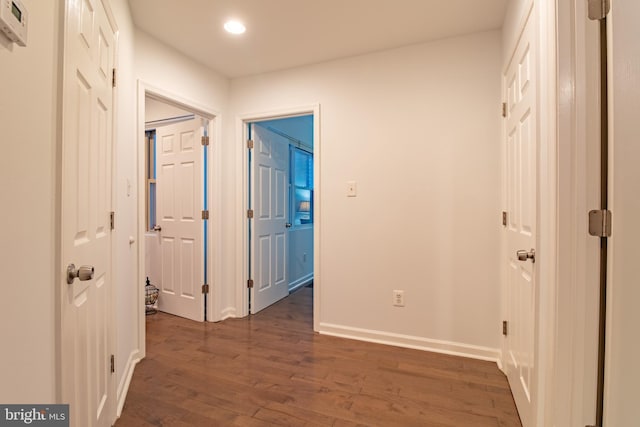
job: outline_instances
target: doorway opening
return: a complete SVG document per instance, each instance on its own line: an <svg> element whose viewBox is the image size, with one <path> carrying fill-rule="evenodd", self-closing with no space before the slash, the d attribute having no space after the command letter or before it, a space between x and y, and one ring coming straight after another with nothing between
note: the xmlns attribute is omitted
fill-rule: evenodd
<svg viewBox="0 0 640 427"><path fill-rule="evenodd" d="M247 131L251 143L248 155L249 209L249 273L251 289L248 295L249 313L254 314L305 286L312 286L314 275L313 251L314 242L314 139L313 114L248 122Z"/></svg>
<svg viewBox="0 0 640 427"><path fill-rule="evenodd" d="M160 290L156 309L198 321L218 321L220 314L218 293L214 284L220 281L219 218L220 204L218 198L212 196L219 194L219 178L206 178L220 171L220 158L214 144L220 140L220 129L216 120L219 114L208 107L139 81L138 86L138 173L137 177L138 189L138 254L136 282L139 289L138 308L138 342L141 358L146 355L146 280L149 273L151 283ZM153 247L146 248L149 240L157 245ZM167 276L172 283L167 284Z"/></svg>
<svg viewBox="0 0 640 427"><path fill-rule="evenodd" d="M206 141L208 120L192 112L148 96L145 99L145 195L146 205L145 250L145 312L151 314L157 310L198 321L206 320L206 295L201 287L203 283L207 283L206 257L207 249L207 220L204 214L208 210L206 190L207 171Z"/></svg>

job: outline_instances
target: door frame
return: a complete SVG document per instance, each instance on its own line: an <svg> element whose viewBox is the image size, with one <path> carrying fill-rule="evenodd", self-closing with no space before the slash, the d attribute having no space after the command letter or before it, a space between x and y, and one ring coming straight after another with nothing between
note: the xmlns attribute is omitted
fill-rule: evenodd
<svg viewBox="0 0 640 427"><path fill-rule="evenodd" d="M313 114L314 154L314 202L314 278L313 327L314 331L318 331L320 319L321 281L320 269L321 263L320 243L321 229L321 161L320 104L310 104L300 106L270 110L261 112L240 114L236 118L235 128L236 142L236 157L240 163L239 169L241 176L236 181L235 194L241 195L236 201L236 236L237 248L236 259L241 260L236 269L235 306L235 313L227 312L224 317L246 317L249 313L249 291L247 285L249 266L249 224L246 213L249 208L249 161L246 143L248 136L248 123Z"/></svg>
<svg viewBox="0 0 640 427"><path fill-rule="evenodd" d="M138 200L137 233L138 248L135 283L139 284L144 283L145 277L146 189L145 164L145 115L146 109L145 100L146 96L150 96L168 104L181 108L209 120L207 131L210 139L207 161L208 162L207 193L210 216L207 232L208 250L205 262L209 276L210 291L206 306L209 321L220 321L220 285L222 281L221 268L221 195L221 157L220 152L222 139L221 134L222 130L220 124L221 114L211 107L199 103L153 85L139 78L137 85L137 125L136 129L137 159L137 192ZM144 306L145 296L144 287L139 285L138 300L138 344L139 354L138 361L146 356L146 344L145 311Z"/></svg>
<svg viewBox="0 0 640 427"><path fill-rule="evenodd" d="M555 310L557 318L553 338L555 345L555 359L547 398L549 418L557 426L595 424L595 412L597 382L598 322L597 316L599 299L599 239L588 235L588 211L599 207L600 129L598 23L587 19L586 2L579 0L558 4L557 37L558 59L558 88L573 88L569 90L559 90L557 102L558 114L558 167L557 186L558 190L557 277L558 285ZM564 399L553 399L560 395Z"/></svg>

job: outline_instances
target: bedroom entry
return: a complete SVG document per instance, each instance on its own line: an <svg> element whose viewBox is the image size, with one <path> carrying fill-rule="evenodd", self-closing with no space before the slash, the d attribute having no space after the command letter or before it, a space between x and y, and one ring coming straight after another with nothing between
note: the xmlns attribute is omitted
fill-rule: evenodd
<svg viewBox="0 0 640 427"><path fill-rule="evenodd" d="M314 274L314 173L313 163L314 136L313 115L301 116L247 123L249 157L249 214L249 301L250 313L254 314L285 297L301 287L312 285Z"/></svg>
<svg viewBox="0 0 640 427"><path fill-rule="evenodd" d="M207 283L206 258L207 199L206 194L207 159L207 146L202 142L208 131L208 120L157 99L145 97L146 200L145 271L150 283L159 289L156 307L160 311L198 321L205 321L205 298L203 284Z"/></svg>

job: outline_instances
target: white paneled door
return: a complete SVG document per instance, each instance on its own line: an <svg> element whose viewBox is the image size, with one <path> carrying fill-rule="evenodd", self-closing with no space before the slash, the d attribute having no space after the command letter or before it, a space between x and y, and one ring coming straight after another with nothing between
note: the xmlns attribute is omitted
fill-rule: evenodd
<svg viewBox="0 0 640 427"><path fill-rule="evenodd" d="M289 192L289 145L276 134L258 125L253 125L254 148L252 152L252 192L252 205L254 212L251 235L251 271L254 283L251 293L251 313L254 314L288 295L288 268L287 264L288 244L288 234L287 227Z"/></svg>
<svg viewBox="0 0 640 427"><path fill-rule="evenodd" d="M535 18L531 12L503 77L507 115L505 122L506 161L507 243L507 290L507 303L506 312L508 327L503 362L519 413L524 427L532 426L534 402L532 389L536 371L535 344L537 301L537 282L534 255L536 246L537 204L536 190L537 176L537 137L536 124L537 116L536 87Z"/></svg>
<svg viewBox="0 0 640 427"><path fill-rule="evenodd" d="M62 402L70 404L71 426L110 426L114 420L115 381L111 369L111 356L114 351L114 333L112 307L112 233L110 225L112 168L112 131L113 101L112 74L115 52L115 26L108 16L100 0L78 0L64 2L66 6L64 53L62 148L62 211L61 326L61 364Z"/></svg>
<svg viewBox="0 0 640 427"><path fill-rule="evenodd" d="M203 148L200 141L204 131L201 120L196 118L192 120L158 128L156 132L156 157L157 223L160 227L160 282L156 285L160 290L158 301L158 310L197 321L204 321L204 300L202 292L204 281L203 239L204 227L202 212L204 204L203 185Z"/></svg>

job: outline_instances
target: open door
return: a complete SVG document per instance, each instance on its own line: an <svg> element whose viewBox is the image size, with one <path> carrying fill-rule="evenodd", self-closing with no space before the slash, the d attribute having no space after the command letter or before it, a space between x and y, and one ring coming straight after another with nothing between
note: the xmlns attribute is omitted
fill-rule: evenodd
<svg viewBox="0 0 640 427"><path fill-rule="evenodd" d="M61 216L62 265L59 269L61 286L61 401L70 405L71 426L111 426L115 416L115 381L112 365L113 361L115 328L113 315L112 232L110 217L112 194L112 132L113 102L112 71L115 55L115 26L109 19L102 1L66 2L64 61L62 143L62 193Z"/></svg>
<svg viewBox="0 0 640 427"><path fill-rule="evenodd" d="M250 268L254 283L251 292L251 314L254 314L288 295L288 235L287 230L290 225L288 221L289 145L280 136L258 125L252 125L254 148L251 152L251 205L254 212L251 227L251 240L250 244L251 258Z"/></svg>
<svg viewBox="0 0 640 427"><path fill-rule="evenodd" d="M158 301L158 310L197 321L204 321L204 300L202 288L204 277L203 243L204 229L203 209L204 205L203 194L204 177L202 164L203 152L201 141L203 134L203 127L199 118L167 126L159 127L156 131L156 149L157 229L160 234L160 282L156 284L160 291Z"/></svg>
<svg viewBox="0 0 640 427"><path fill-rule="evenodd" d="M537 271L535 260L537 217L537 198L536 194L537 178L537 94L535 32L535 13L530 13L510 62L503 77L506 102L505 135L506 141L507 219L506 223L507 275L506 291L507 299L507 327L505 345L504 365L523 426L528 427L533 425L534 396L532 388L537 368L535 354L536 315L538 306Z"/></svg>

